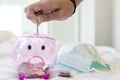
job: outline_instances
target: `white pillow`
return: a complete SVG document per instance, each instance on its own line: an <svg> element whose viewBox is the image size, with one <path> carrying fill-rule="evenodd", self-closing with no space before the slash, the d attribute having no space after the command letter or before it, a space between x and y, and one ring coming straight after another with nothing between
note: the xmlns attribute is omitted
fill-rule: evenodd
<svg viewBox="0 0 120 80"><path fill-rule="evenodd" d="M15 37L16 37L12 32L8 31L0 31L0 43L2 43L7 41Z"/></svg>

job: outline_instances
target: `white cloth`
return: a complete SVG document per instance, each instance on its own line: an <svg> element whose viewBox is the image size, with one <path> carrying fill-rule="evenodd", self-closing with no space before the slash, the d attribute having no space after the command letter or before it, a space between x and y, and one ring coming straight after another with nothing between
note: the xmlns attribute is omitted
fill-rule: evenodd
<svg viewBox="0 0 120 80"><path fill-rule="evenodd" d="M58 73L62 70L64 69L61 67L55 69L51 75L51 76L50 80L120 80L120 53L118 52L112 52L112 54L109 50L109 53L105 53L106 51L105 52L102 51L100 52L104 52L100 54L102 55L101 57L105 60L111 65L112 69L112 71L110 72L105 73L101 72L93 73L87 73L79 74L70 70L69 70L71 73L72 77L70 78L68 78L58 77ZM2 43L0 43L0 80L19 80L17 76L17 73L13 65L11 56L11 52L10 52L12 48L11 48L14 42L13 42L9 39L13 39L11 38L7 39L9 40L4 40L5 38L2 39L1 37L2 42L1 40ZM32 79L35 80L42 80L40 79ZM14 36L13 38L15 38ZM6 49L7 48L9 49Z"/></svg>

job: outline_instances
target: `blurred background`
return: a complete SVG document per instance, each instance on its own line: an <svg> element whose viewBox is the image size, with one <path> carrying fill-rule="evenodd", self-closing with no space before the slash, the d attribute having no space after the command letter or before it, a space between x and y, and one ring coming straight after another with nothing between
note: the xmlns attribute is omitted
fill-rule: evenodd
<svg viewBox="0 0 120 80"><path fill-rule="evenodd" d="M55 38L58 40L65 41L75 41L79 42L90 43L99 46L108 46L118 49L116 50L120 50L120 36L119 38L120 30L120 0L84 0L77 8L77 10L75 14L67 20L59 22L60 21L54 21L43 23L40 25L39 30L42 33L46 34ZM35 33L36 31L36 25L31 22L28 20L27 20L24 12L24 8L31 3L36 1L38 0L0 0L0 30L6 30L10 31L16 35L18 36L21 35L29 33Z"/></svg>

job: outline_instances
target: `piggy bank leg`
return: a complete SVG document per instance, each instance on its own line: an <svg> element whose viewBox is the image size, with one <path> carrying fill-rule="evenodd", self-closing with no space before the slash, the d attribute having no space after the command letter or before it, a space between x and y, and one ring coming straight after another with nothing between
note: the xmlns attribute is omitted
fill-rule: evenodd
<svg viewBox="0 0 120 80"><path fill-rule="evenodd" d="M46 80L48 80L50 76L50 74L46 74L42 77Z"/></svg>
<svg viewBox="0 0 120 80"><path fill-rule="evenodd" d="M19 80L24 80L26 77L24 74L20 73L17 75L19 76Z"/></svg>

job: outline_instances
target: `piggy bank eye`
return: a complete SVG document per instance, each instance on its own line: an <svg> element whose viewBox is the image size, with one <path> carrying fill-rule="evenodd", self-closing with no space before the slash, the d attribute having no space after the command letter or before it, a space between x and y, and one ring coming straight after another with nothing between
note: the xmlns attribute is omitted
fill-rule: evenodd
<svg viewBox="0 0 120 80"><path fill-rule="evenodd" d="M28 45L28 49L31 50L32 49L31 45Z"/></svg>
<svg viewBox="0 0 120 80"><path fill-rule="evenodd" d="M45 46L43 44L41 48L43 51L45 48Z"/></svg>

